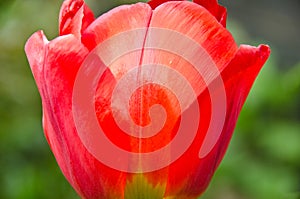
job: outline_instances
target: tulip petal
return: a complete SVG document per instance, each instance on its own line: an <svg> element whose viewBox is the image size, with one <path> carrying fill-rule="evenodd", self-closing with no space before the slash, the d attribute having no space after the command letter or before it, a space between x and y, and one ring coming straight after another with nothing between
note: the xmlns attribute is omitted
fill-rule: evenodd
<svg viewBox="0 0 300 199"><path fill-rule="evenodd" d="M52 46L58 43L56 41L62 39L60 38L50 42L49 43L42 31L40 31L33 34L27 42L25 46L25 51L27 55L33 74L41 96L43 105L43 124L45 135L50 146L55 156L62 171L73 187L78 190L78 186L72 178L72 173L69 166L68 162L70 162L68 148L65 143L64 138L61 133L59 128L56 123L56 119L55 119L52 111L51 98L48 93L49 89L45 79L45 73L51 72L51 68L49 68L49 59L54 58L61 52L62 53L64 49L62 49L60 45L58 48L60 52L57 52L56 56L51 57L51 53L49 50L49 46ZM52 61L55 63L55 60Z"/></svg>
<svg viewBox="0 0 300 199"><path fill-rule="evenodd" d="M83 0L65 0L63 4L60 11L59 20L59 33L60 35L73 34L78 38L80 39L81 35L81 34L88 26L88 25L94 21L94 16L92 12L89 7L85 4Z"/></svg>
<svg viewBox="0 0 300 199"><path fill-rule="evenodd" d="M95 196L104 197L101 181L99 180L95 174L98 170L95 166L95 160L85 149L78 137L72 117L72 89L77 72L82 62L88 53L88 51L74 35L67 35L56 38L47 45L47 51L44 69L44 75L45 79L43 83L47 89L47 95L49 103L44 104L44 127L47 139L56 158L58 163L67 179L81 197L90 197ZM85 179L85 181L79 180L83 178Z"/></svg>
<svg viewBox="0 0 300 199"><path fill-rule="evenodd" d="M83 61L89 52L74 35L66 35L57 38L49 43L45 61L45 79L44 83L48 93L49 104L44 104L44 127L47 138L58 163L67 179L80 196L84 198L121 198L125 175L100 163L86 148L79 137L74 121L72 109L72 102L73 88L77 73Z"/></svg>
<svg viewBox="0 0 300 199"><path fill-rule="evenodd" d="M234 59L230 62L226 68L222 73L222 76L224 80L227 97L229 99L227 103L227 116L223 130L223 137L220 142L218 148L218 156L216 165L218 165L223 157L229 143L231 137L238 118L240 112L244 103L257 76L262 67L268 58L270 54L270 50L269 46L263 45L258 46L260 47L255 47L247 45L241 45Z"/></svg>
<svg viewBox="0 0 300 199"><path fill-rule="evenodd" d="M247 96L260 70L267 59L269 57L270 51L269 47L264 45L257 47L242 45L234 58L223 71L221 75L224 80L224 85L226 90L227 100L227 113L222 133L215 146L207 156L202 159L195 159L195 151L199 150L198 146L204 138L196 137L197 143L194 143L178 162L170 167L170 173L177 171L176 175L170 176L169 182L171 187L180 187L177 183L180 179L181 174L178 170L178 168L184 168L189 170L190 172L186 174L185 178L186 182L194 182L192 183L187 183L180 188L180 191L175 192L175 194L188 193L190 198L198 196L205 190L215 170L220 163L226 151L233 133L237 120L239 114ZM198 98L201 104L206 105L204 106L200 106L206 109L206 107L209 102L209 94L206 89ZM205 115L209 115L209 111L207 109L206 111ZM186 165L187 160L190 164ZM172 194L172 190L170 187L170 191Z"/></svg>
<svg viewBox="0 0 300 199"><path fill-rule="evenodd" d="M74 133L71 121L73 117L68 117L66 112L70 111L64 103L69 103L71 92L74 76L76 73L84 57L87 53L87 51L73 35L67 35L56 38L47 45L44 68L44 80L41 84L45 85L47 96L47 103L43 105L43 121L46 137L60 167L61 167L64 174L70 183L81 196L82 194L81 189L77 182L76 177L77 176L72 164L74 157L72 157L72 150L69 142L75 140L74 135L69 135Z"/></svg>
<svg viewBox="0 0 300 199"><path fill-rule="evenodd" d="M247 97L254 82L259 72L264 64L268 58L270 54L270 48L265 45L260 45L259 47L255 47L247 45L241 45L235 57L228 65L224 71L222 72L222 76L224 80L227 98L227 114L222 133L218 143L216 145L210 157L207 157L208 161L206 162L215 162L211 165L207 165L206 168L208 168L213 165L214 171L220 163L225 153L228 146L237 122L238 117ZM201 182L201 177L197 179Z"/></svg>

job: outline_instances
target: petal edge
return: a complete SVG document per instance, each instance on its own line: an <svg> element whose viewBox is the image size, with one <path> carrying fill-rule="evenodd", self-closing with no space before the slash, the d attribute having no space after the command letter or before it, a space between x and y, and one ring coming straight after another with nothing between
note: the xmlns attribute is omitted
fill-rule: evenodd
<svg viewBox="0 0 300 199"><path fill-rule="evenodd" d="M39 91L42 92L41 84L42 84L43 75L43 71L45 55L46 46L47 46L49 42L43 32L44 31L38 31L33 34L27 41L25 45L25 52L34 77L38 87Z"/></svg>

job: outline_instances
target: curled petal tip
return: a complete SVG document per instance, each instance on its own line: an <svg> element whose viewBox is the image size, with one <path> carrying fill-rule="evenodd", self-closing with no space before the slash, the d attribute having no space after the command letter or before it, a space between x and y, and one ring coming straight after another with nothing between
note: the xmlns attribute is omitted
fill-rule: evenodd
<svg viewBox="0 0 300 199"><path fill-rule="evenodd" d="M251 73L253 73L255 77L256 76L268 58L270 54L271 51L268 45L260 45L257 47L244 44L240 46L238 51L233 59L224 70L222 73L223 78L228 79L226 78L231 78L233 75L247 71L250 69Z"/></svg>
<svg viewBox="0 0 300 199"><path fill-rule="evenodd" d="M262 44L258 46L260 54L261 54L261 58L263 59L267 59L269 56L271 52L271 50L269 46L267 45Z"/></svg>
<svg viewBox="0 0 300 199"><path fill-rule="evenodd" d="M253 57L256 57L256 61L260 60L264 62L269 56L271 52L270 47L268 45L262 44L257 47L249 45L248 45L242 44L244 45L241 45L239 50L240 52L241 53L245 55L253 55ZM255 60L253 59L252 59L253 61Z"/></svg>

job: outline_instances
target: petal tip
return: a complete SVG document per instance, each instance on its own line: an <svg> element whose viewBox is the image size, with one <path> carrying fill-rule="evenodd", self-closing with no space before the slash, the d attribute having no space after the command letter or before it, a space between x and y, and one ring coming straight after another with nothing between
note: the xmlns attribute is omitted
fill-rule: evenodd
<svg viewBox="0 0 300 199"><path fill-rule="evenodd" d="M35 65L38 65L43 61L44 57L44 51L45 47L49 42L44 34L45 33L41 30L36 32L27 40L27 41L24 49L28 59L29 63L32 69Z"/></svg>
<svg viewBox="0 0 300 199"><path fill-rule="evenodd" d="M29 48L31 48L33 43L36 42L41 41L39 42L45 43L49 42L48 41L43 31L44 30L40 30L32 34L26 42L25 47L25 51L29 50Z"/></svg>
<svg viewBox="0 0 300 199"><path fill-rule="evenodd" d="M271 50L269 46L265 44L261 44L258 46L257 47L245 44L242 44L240 47L241 53L242 51L245 55L246 54L251 52L256 54L257 56L258 57L262 59L260 60L266 60L269 56L271 52Z"/></svg>
<svg viewBox="0 0 300 199"><path fill-rule="evenodd" d="M258 47L260 51L263 55L268 57L270 55L271 51L270 47L269 46L269 45L262 44L258 46Z"/></svg>
<svg viewBox="0 0 300 199"><path fill-rule="evenodd" d="M27 41L25 45L25 53L27 57L30 67L37 84L39 90L42 91L41 80L42 79L41 74L42 74L45 57L45 50L49 42L43 32L42 30L35 32Z"/></svg>

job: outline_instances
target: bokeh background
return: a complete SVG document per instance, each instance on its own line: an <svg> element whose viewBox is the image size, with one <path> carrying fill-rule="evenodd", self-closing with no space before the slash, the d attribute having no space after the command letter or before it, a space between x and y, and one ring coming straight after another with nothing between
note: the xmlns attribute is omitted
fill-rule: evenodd
<svg viewBox="0 0 300 199"><path fill-rule="evenodd" d="M224 0L219 2L228 7L228 27L238 42L254 45L261 43L269 44L273 50L270 58L258 77L243 109L231 143L227 153L206 193L201 198L212 199L300 199L300 0L242 0L236 1ZM0 199L52 199L56 198L71 199L79 198L64 178L57 165L44 137L41 125L41 104L39 95L23 50L27 38L35 31L43 29L49 40L57 36L58 14L62 0L12 0L8 1L0 0L0 7L0 142ZM121 4L129 3L129 1L103 0L86 0L97 16L115 6Z"/></svg>

